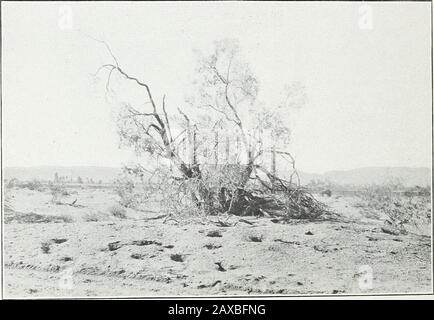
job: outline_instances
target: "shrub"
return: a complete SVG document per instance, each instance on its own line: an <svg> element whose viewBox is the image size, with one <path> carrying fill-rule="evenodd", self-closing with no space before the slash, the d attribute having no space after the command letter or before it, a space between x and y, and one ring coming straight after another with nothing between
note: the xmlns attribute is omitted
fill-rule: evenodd
<svg viewBox="0 0 434 320"><path fill-rule="evenodd" d="M114 216L121 219L125 219L127 217L126 214L126 209L123 207L119 205L113 205L113 206L109 208L109 212Z"/></svg>
<svg viewBox="0 0 434 320"><path fill-rule="evenodd" d="M55 183L51 183L50 181L49 186L50 192L52 196L51 202L57 204L61 204L62 197L65 196L69 195L69 192L68 192L63 184Z"/></svg>
<svg viewBox="0 0 434 320"><path fill-rule="evenodd" d="M15 178L13 178L7 181L5 181L6 185L4 186L7 188L13 188L18 185L19 185L19 180Z"/></svg>
<svg viewBox="0 0 434 320"><path fill-rule="evenodd" d="M115 187L116 192L120 198L119 202L122 206L127 207L134 207L137 205L137 201L136 196L134 193L134 187L135 189L134 183L126 178L122 179L120 179L116 181L116 189Z"/></svg>
<svg viewBox="0 0 434 320"><path fill-rule="evenodd" d="M29 182L23 183L16 186L23 188L26 188L33 191L41 191L43 190L43 186L41 182L39 180L35 179Z"/></svg>
<svg viewBox="0 0 434 320"><path fill-rule="evenodd" d="M41 244L41 249L43 253L48 254L50 251L50 247L51 243L49 242L44 242L42 243Z"/></svg>
<svg viewBox="0 0 434 320"><path fill-rule="evenodd" d="M129 208L136 208L146 201L150 197L151 191L145 187L148 184L141 179L128 174L125 174L115 181L116 185L115 190L119 198L119 204L124 207Z"/></svg>
<svg viewBox="0 0 434 320"><path fill-rule="evenodd" d="M322 197L323 196L331 197L332 195L332 191L329 189L325 189L327 190L323 190L321 193Z"/></svg>
<svg viewBox="0 0 434 320"><path fill-rule="evenodd" d="M63 214L59 215L55 217L56 221L56 222L73 223L74 221L74 220L70 215L66 214Z"/></svg>
<svg viewBox="0 0 434 320"><path fill-rule="evenodd" d="M90 212L92 213L87 213L83 216L83 220L86 222L94 222L103 221L107 219L107 215L101 212L95 213L97 212Z"/></svg>
<svg viewBox="0 0 434 320"><path fill-rule="evenodd" d="M382 185L372 185L367 187L361 192L358 195L364 203L362 207L366 206L370 208L384 213L388 218L388 220L392 225L401 229L405 229L405 225L409 224L417 226L422 223L426 223L430 220L431 214L430 201L430 197L418 195L411 192L399 192L396 185L390 183Z"/></svg>

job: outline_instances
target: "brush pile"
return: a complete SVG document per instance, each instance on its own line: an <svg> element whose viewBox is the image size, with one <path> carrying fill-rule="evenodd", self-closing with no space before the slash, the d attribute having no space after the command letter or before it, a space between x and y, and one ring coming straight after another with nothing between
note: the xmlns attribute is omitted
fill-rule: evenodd
<svg viewBox="0 0 434 320"><path fill-rule="evenodd" d="M287 185L285 190L277 190L272 192L268 192L261 190L254 190L238 189L236 197L239 199L231 209L226 210L235 215L275 216L279 216L283 218L294 219L316 219L328 212L327 206L317 200L304 188L293 185Z"/></svg>

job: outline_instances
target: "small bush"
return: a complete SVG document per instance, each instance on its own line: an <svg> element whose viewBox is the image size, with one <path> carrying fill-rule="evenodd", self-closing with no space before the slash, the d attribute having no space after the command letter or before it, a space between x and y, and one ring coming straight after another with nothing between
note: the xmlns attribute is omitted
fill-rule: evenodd
<svg viewBox="0 0 434 320"><path fill-rule="evenodd" d="M74 221L74 220L70 215L66 214L63 214L56 216L56 219L61 222L68 223L73 223Z"/></svg>
<svg viewBox="0 0 434 320"><path fill-rule="evenodd" d="M63 184L55 183L49 183L49 186L50 192L52 196L51 202L57 204L61 204L63 196L67 196L70 195Z"/></svg>
<svg viewBox="0 0 434 320"><path fill-rule="evenodd" d="M103 213L99 212L100 213L90 212L92 213L87 213L83 216L83 220L86 222L95 222L107 220L107 215Z"/></svg>
<svg viewBox="0 0 434 320"><path fill-rule="evenodd" d="M123 207L119 205L115 205L109 208L109 212L114 216L121 219L125 219L127 217L126 214L126 209Z"/></svg>
<svg viewBox="0 0 434 320"><path fill-rule="evenodd" d="M332 191L329 189L327 189L321 192L322 197L323 196L331 197L332 195Z"/></svg>
<svg viewBox="0 0 434 320"><path fill-rule="evenodd" d="M151 192L146 189L146 183L140 178L134 177L132 174L124 173L116 182L116 186L115 190L120 199L119 200L119 204L124 207L129 208L136 208L142 204L148 199Z"/></svg>
<svg viewBox="0 0 434 320"><path fill-rule="evenodd" d="M48 254L50 251L50 247L51 243L49 242L44 242L42 243L41 244L41 249L43 253Z"/></svg>
<svg viewBox="0 0 434 320"><path fill-rule="evenodd" d="M34 191L41 191L43 190L43 186L41 182L38 180L36 179L32 180L32 181L19 184L16 184L16 186L20 188L25 188Z"/></svg>
<svg viewBox="0 0 434 320"><path fill-rule="evenodd" d="M392 225L401 229L405 229L405 225L408 224L417 226L418 224L429 223L431 215L430 200L430 196L422 196L409 192L400 192L394 184L386 184L384 185L374 185L366 187L358 196L361 198L362 202L358 206L366 207L385 213L387 216L389 221Z"/></svg>
<svg viewBox="0 0 434 320"><path fill-rule="evenodd" d="M11 179L7 181L5 179L5 187L10 189L15 187L15 186L19 185L19 183L18 179L14 178Z"/></svg>
<svg viewBox="0 0 434 320"><path fill-rule="evenodd" d="M126 180L118 180L116 186L116 192L120 198L119 202L122 206L127 207L134 207L137 205L137 201L136 197L134 193L134 184L132 181L128 180L124 179Z"/></svg>

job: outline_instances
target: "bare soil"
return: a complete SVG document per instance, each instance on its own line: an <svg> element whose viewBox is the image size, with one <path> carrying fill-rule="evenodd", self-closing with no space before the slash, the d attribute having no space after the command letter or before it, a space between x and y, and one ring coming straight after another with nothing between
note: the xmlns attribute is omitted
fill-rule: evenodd
<svg viewBox="0 0 434 320"><path fill-rule="evenodd" d="M405 293L432 293L431 225L415 229L404 235L394 235L383 232L385 216L357 205L357 199L350 197L319 197L337 214L318 221L283 221L270 218L242 217L229 217L226 226L219 225L217 217L177 217L176 221L167 219L152 205L145 211L126 210L126 218L114 217L109 208L116 204L117 198L112 189L93 189L84 187L74 189L73 193L62 200L64 204L52 204L49 192L14 188L7 190L8 207L4 211L4 294L6 298L75 297L95 296L102 297L164 296L265 295ZM366 285L366 277L371 277L366 271L372 270L372 285Z"/></svg>

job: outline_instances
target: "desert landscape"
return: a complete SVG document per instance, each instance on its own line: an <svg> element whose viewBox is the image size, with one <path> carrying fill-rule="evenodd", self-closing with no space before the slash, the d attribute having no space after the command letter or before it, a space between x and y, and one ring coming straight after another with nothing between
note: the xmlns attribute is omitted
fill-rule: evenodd
<svg viewBox="0 0 434 320"><path fill-rule="evenodd" d="M70 298L197 297L285 297L377 295L433 295L432 186L432 79L431 7L429 2L242 2L238 1L156 2L70 2L2 2L2 86L1 107L2 297L12 299Z"/></svg>
<svg viewBox="0 0 434 320"><path fill-rule="evenodd" d="M172 217L161 212L158 201L149 202L139 210L124 208L118 203L121 199L114 184L75 184L65 185L61 196L53 203L53 191L46 185L32 183L5 188L4 227L4 295L10 298L27 297L152 296L195 296L337 294L422 293L432 291L431 226L431 204L429 195L399 195L403 202L411 201L417 217L405 224L405 229L391 228L388 223L390 216L379 210L361 194L347 194L317 195L318 199L328 206L330 213L312 221L266 217L224 215L214 216L193 216L188 214ZM364 277L369 283L363 286Z"/></svg>

